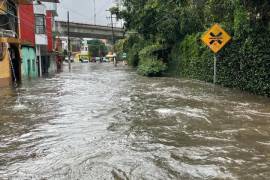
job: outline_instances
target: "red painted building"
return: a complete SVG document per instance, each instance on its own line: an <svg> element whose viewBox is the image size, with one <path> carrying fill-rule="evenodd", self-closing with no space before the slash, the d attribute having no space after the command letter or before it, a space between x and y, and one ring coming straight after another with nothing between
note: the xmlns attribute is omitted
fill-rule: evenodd
<svg viewBox="0 0 270 180"><path fill-rule="evenodd" d="M19 20L19 31L21 43L21 56L22 60L21 71L22 78L26 79L31 78L36 78L38 75L38 66L36 57L35 46L36 42L35 35L35 17L33 4L32 3L30 4L20 4L18 8Z"/></svg>
<svg viewBox="0 0 270 180"><path fill-rule="evenodd" d="M22 43L21 49L22 61L22 76L29 78L34 77L41 76L50 72L55 72L56 66L54 47L53 30L54 21L54 17L57 16L57 6L58 0L40 0L38 1L31 1L34 3L25 5L21 4L19 7L19 17L20 23L19 29L20 39Z"/></svg>
<svg viewBox="0 0 270 180"><path fill-rule="evenodd" d="M52 30L53 22L53 15L51 11L46 11L46 31L48 42L47 49L49 53L53 52L53 34Z"/></svg>
<svg viewBox="0 0 270 180"><path fill-rule="evenodd" d="M33 6L33 5L28 4L28 5L21 4L23 5L19 5L19 9L20 25L20 38L23 44L27 44L33 46L34 48L35 44L35 18Z"/></svg>

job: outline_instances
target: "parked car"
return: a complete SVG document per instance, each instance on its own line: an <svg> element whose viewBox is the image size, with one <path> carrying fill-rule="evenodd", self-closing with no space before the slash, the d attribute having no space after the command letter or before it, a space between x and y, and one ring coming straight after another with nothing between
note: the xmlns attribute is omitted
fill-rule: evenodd
<svg viewBox="0 0 270 180"><path fill-rule="evenodd" d="M89 63L89 60L85 59L80 59L79 61L82 63Z"/></svg>
<svg viewBox="0 0 270 180"><path fill-rule="evenodd" d="M100 62L102 59L99 57L93 57L91 61L92 62Z"/></svg>
<svg viewBox="0 0 270 180"><path fill-rule="evenodd" d="M96 60L94 56L91 60L91 62L94 62L95 64Z"/></svg>
<svg viewBox="0 0 270 180"><path fill-rule="evenodd" d="M89 63L89 59L85 56L80 56L79 62L80 61L82 63Z"/></svg>
<svg viewBox="0 0 270 180"><path fill-rule="evenodd" d="M109 59L105 57L103 57L102 60L104 62L109 62Z"/></svg>

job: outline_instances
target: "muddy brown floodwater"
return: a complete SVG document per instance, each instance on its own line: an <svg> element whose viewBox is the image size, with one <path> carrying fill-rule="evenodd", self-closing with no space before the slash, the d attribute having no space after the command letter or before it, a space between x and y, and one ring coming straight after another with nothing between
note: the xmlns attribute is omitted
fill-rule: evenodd
<svg viewBox="0 0 270 180"><path fill-rule="evenodd" d="M34 80L25 83L18 89L6 88L0 90L0 179L86 179L163 179L266 179L270 178L270 99L252 95L235 90L212 86L206 83L184 79L168 78L148 78L139 76L132 70L125 67L114 68L111 64L74 64L72 73L65 72L50 78Z"/></svg>

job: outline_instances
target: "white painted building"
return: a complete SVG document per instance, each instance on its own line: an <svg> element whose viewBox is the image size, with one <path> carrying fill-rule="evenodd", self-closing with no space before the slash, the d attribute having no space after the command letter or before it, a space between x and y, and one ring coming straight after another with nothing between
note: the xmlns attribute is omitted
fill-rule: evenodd
<svg viewBox="0 0 270 180"><path fill-rule="evenodd" d="M39 66L39 75L42 76L42 56L47 53L48 38L46 34L46 23L45 19L46 15L46 6L43 4L41 4L36 1L33 6L34 7L35 21L36 24L35 29L35 34L36 52L37 59Z"/></svg>
<svg viewBox="0 0 270 180"><path fill-rule="evenodd" d="M37 59L39 63L39 75L41 76L44 74L56 72L56 63L54 55L50 52L49 53L48 47L52 48L53 44L52 33L55 28L54 19L55 16L57 16L57 4L58 0L35 0L33 3L35 18L35 33L36 51ZM46 19L46 15L47 16L47 20L50 19L52 23L51 25L53 29L49 28L51 32L46 32L48 31ZM48 10L52 15L53 16L49 17L48 16ZM47 43L50 42L50 44Z"/></svg>

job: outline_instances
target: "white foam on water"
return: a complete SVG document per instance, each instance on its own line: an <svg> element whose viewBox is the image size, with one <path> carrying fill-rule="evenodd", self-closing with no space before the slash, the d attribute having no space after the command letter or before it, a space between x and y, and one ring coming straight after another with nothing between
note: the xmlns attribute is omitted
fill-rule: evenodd
<svg viewBox="0 0 270 180"><path fill-rule="evenodd" d="M22 110L28 109L26 108L28 107L20 103L18 104L16 104L13 108L13 110L17 111Z"/></svg>
<svg viewBox="0 0 270 180"><path fill-rule="evenodd" d="M132 101L131 100L131 98L129 97L121 97L120 100L126 102Z"/></svg>
<svg viewBox="0 0 270 180"><path fill-rule="evenodd" d="M258 141L256 142L262 145L270 146L270 141L268 142L260 142Z"/></svg>
<svg viewBox="0 0 270 180"><path fill-rule="evenodd" d="M237 133L241 131L245 131L247 129L243 128L241 128L237 129L225 130L221 131L221 133L229 134L233 134Z"/></svg>
<svg viewBox="0 0 270 180"><path fill-rule="evenodd" d="M207 123L212 124L212 122L208 120L206 112L203 109L193 108L187 106L187 107L176 109L172 109L164 108L156 109L155 111L161 115L164 116L174 116L178 114L182 114L189 117L197 118L205 120Z"/></svg>
<svg viewBox="0 0 270 180"><path fill-rule="evenodd" d="M242 114L240 115L235 115L235 117L244 119L249 120L250 120L250 121L254 119L248 115Z"/></svg>
<svg viewBox="0 0 270 180"><path fill-rule="evenodd" d="M194 135L194 137L201 138L208 140L215 141L232 142L232 140L223 138L213 137L206 136L198 134Z"/></svg>
<svg viewBox="0 0 270 180"><path fill-rule="evenodd" d="M180 112L180 113L185 115L189 117L191 117L203 119L208 123L211 124L211 121L208 120L206 112L202 109L188 107L188 106L186 107L181 109Z"/></svg>
<svg viewBox="0 0 270 180"><path fill-rule="evenodd" d="M246 112L252 115L254 115L264 117L270 117L270 113L255 111L257 110L247 110Z"/></svg>
<svg viewBox="0 0 270 180"><path fill-rule="evenodd" d="M177 114L178 113L180 112L178 111L173 109L162 108L154 110L161 115L164 116L173 116Z"/></svg>

